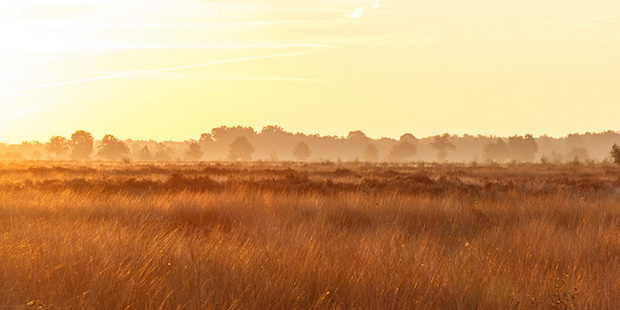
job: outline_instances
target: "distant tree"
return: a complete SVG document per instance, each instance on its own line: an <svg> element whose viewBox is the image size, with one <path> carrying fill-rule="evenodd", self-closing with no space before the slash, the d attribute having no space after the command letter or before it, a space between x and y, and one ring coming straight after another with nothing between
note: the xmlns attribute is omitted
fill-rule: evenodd
<svg viewBox="0 0 620 310"><path fill-rule="evenodd" d="M379 151L376 145L375 144L369 143L364 150L363 157L364 161L371 162L378 162L379 160Z"/></svg>
<svg viewBox="0 0 620 310"><path fill-rule="evenodd" d="M138 159L142 161L149 161L153 160L153 157L147 145L143 145L145 146L139 151L138 155Z"/></svg>
<svg viewBox="0 0 620 310"><path fill-rule="evenodd" d="M305 161L307 159L311 156L311 152L308 146L304 141L300 142L294 147L293 152L293 156L296 158L301 161Z"/></svg>
<svg viewBox="0 0 620 310"><path fill-rule="evenodd" d="M211 143L213 142L213 138L212 134L204 133L202 133L200 138L199 141L200 144L206 144Z"/></svg>
<svg viewBox="0 0 620 310"><path fill-rule="evenodd" d="M71 157L74 159L78 159L85 160L89 158L93 151L94 140L91 134L89 132L78 130L72 134L69 142L71 149Z"/></svg>
<svg viewBox="0 0 620 310"><path fill-rule="evenodd" d="M356 140L354 139L363 140L368 139L367 135L363 132L359 130L355 130L357 131L350 131L347 136L347 140Z"/></svg>
<svg viewBox="0 0 620 310"><path fill-rule="evenodd" d="M222 126L217 128L213 128L211 133L213 140L217 142L226 141L232 141L239 137L252 137L256 135L255 130L251 127L240 127L242 126L230 127Z"/></svg>
<svg viewBox="0 0 620 310"><path fill-rule="evenodd" d="M251 154L254 153L254 149L252 145L248 142L247 138L243 136L239 136L229 145L229 149L228 160L236 160L251 161Z"/></svg>
<svg viewBox="0 0 620 310"><path fill-rule="evenodd" d="M65 137L59 136L53 136L47 144L46 142L46 147L49 153L54 154L55 154L56 159L57 158L62 155L63 155L68 151L69 147L68 141Z"/></svg>
<svg viewBox="0 0 620 310"><path fill-rule="evenodd" d="M583 147L574 147L567 153L567 157L572 159L575 160L582 160L582 161L591 159L590 158L589 153L587 149Z"/></svg>
<svg viewBox="0 0 620 310"><path fill-rule="evenodd" d="M187 159L194 161L196 161L200 159L204 154L204 152L202 151L199 143L195 141L191 141L185 154L186 154Z"/></svg>
<svg viewBox="0 0 620 310"><path fill-rule="evenodd" d="M401 135L399 139L399 142L408 142L413 144L417 143L418 139L413 135L410 133L406 133L402 135Z"/></svg>
<svg viewBox="0 0 620 310"><path fill-rule="evenodd" d="M510 153L511 158L518 161L529 162L533 161L538 150L537 144L535 140L531 134L528 134L524 136L516 136L509 137L508 142L508 146Z"/></svg>
<svg viewBox="0 0 620 310"><path fill-rule="evenodd" d="M401 140L393 147L388 156L388 159L392 161L404 161L408 160L416 154L417 154L417 147L412 143L405 140Z"/></svg>
<svg viewBox="0 0 620 310"><path fill-rule="evenodd" d="M495 141L489 142L483 147L483 157L488 161L504 162L508 158L509 154L509 150L507 144L501 138L497 138Z"/></svg>
<svg viewBox="0 0 620 310"><path fill-rule="evenodd" d="M261 131L260 134L266 135L270 135L274 134L277 135L281 135L288 134L282 127L275 125L277 126L271 125L267 125L269 126L264 126Z"/></svg>
<svg viewBox="0 0 620 310"><path fill-rule="evenodd" d="M43 156L39 150L35 150L31 153L30 158L33 160L38 160L42 158Z"/></svg>
<svg viewBox="0 0 620 310"><path fill-rule="evenodd" d="M610 154L615 164L619 164L620 166L620 146L617 144L613 144L612 149L610 152Z"/></svg>
<svg viewBox="0 0 620 310"><path fill-rule="evenodd" d="M172 160L172 154L173 150L170 147L163 143L158 143L156 147L156 151L153 157L155 160L160 161L168 161Z"/></svg>
<svg viewBox="0 0 620 310"><path fill-rule="evenodd" d="M449 140L450 136L447 132L442 135L437 135L432 138L430 143L431 147L437 151L437 158L440 162L444 161L447 157L447 153L449 150L456 151L456 146Z"/></svg>
<svg viewBox="0 0 620 310"><path fill-rule="evenodd" d="M19 150L18 145L11 145L8 147L8 151L4 154L5 159L12 160L21 160L24 158L22 153L20 149Z"/></svg>
<svg viewBox="0 0 620 310"><path fill-rule="evenodd" d="M99 147L98 156L108 160L119 160L127 157L129 153L129 149L125 143L112 135L109 134L104 136Z"/></svg>

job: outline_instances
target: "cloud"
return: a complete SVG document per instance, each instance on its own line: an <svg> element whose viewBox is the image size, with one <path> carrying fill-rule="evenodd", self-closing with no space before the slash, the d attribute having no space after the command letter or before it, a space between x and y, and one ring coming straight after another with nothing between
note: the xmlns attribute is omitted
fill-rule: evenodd
<svg viewBox="0 0 620 310"><path fill-rule="evenodd" d="M358 19L363 17L365 12L367 8L366 6L362 6L364 7L359 7L351 14L345 15L348 17ZM381 2L384 0L375 0L374 4L369 8L369 10L373 10L377 9L381 7Z"/></svg>
<svg viewBox="0 0 620 310"><path fill-rule="evenodd" d="M196 68L216 65L233 63L264 59L283 57L288 57L304 55L309 53L307 50L306 52L286 53L256 56L238 58L236 59L214 61L203 63L188 65L147 70L137 71L129 71L116 74L91 78L70 81L57 83L43 84L19 88L6 91L0 93L0 96L4 96L28 90L32 90L62 86L72 85L98 81L120 78L131 76L136 74L155 73L179 70Z"/></svg>
<svg viewBox="0 0 620 310"><path fill-rule="evenodd" d="M616 19L620 19L620 13L615 15L590 16L571 17L553 20L546 22L538 24L541 25L557 25L566 24L581 23L594 22L610 20Z"/></svg>
<svg viewBox="0 0 620 310"><path fill-rule="evenodd" d="M25 116L29 115L34 114L42 110L44 106L50 101L48 100L43 100L33 104L31 104L11 111L7 113L3 113L3 114L0 118L0 120L7 120L25 117Z"/></svg>
<svg viewBox="0 0 620 310"><path fill-rule="evenodd" d="M364 13L364 9L365 11L366 7L358 7L354 12L354 13L347 15L348 17L355 18L359 18L363 17Z"/></svg>

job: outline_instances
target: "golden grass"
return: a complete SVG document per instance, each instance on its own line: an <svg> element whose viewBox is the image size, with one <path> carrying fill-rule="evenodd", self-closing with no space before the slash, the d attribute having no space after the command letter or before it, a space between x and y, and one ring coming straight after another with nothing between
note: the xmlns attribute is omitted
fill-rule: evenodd
<svg viewBox="0 0 620 310"><path fill-rule="evenodd" d="M268 164L123 165L26 163L0 165L0 309L18 309L42 306L52 309L550 309L615 309L620 303L620 169L612 167L515 166L511 167L462 167L446 165L430 167L399 167Z"/></svg>

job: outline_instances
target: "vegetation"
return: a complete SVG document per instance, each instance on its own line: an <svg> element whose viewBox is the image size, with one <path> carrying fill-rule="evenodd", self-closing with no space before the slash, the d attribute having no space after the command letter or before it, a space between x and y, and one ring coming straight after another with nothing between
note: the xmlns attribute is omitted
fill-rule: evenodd
<svg viewBox="0 0 620 310"><path fill-rule="evenodd" d="M444 162L447 157L449 150L456 151L456 147L450 140L450 134L446 133L442 135L438 135L433 137L431 143L430 142L431 147L437 151L437 158L439 162Z"/></svg>
<svg viewBox="0 0 620 310"><path fill-rule="evenodd" d="M115 139L113 144L119 146L118 152L93 152L109 148L111 135L106 135L100 140L95 140L89 132L78 130L68 139L57 135L46 144L35 141L25 141L18 144L0 144L0 160L93 160L188 161L260 160L265 161L353 161L405 163L410 162L492 162L498 164L535 162L568 163L576 159L585 164L610 163L610 146L620 143L620 132L609 131L598 133L572 134L565 137L555 138L544 135L535 138L531 135L504 137L443 134L439 136L416 138L413 134L405 133L399 139L387 138L370 138L364 132L357 130L341 137L287 132L279 126L266 126L259 133L250 127L216 127L208 133L201 134L199 140L189 139L184 141L124 140ZM297 157L292 151L301 143L312 148L309 157ZM237 140L235 148L231 153L231 144Z"/></svg>
<svg viewBox="0 0 620 310"><path fill-rule="evenodd" d="M420 165L318 164L258 163L148 164L17 162L0 165L0 274L2 278L1 305L18 309L30 305L53 309L342 309L611 309L620 303L618 252L620 248L620 195L620 167L608 166L517 165L509 166Z"/></svg>
<svg viewBox="0 0 620 310"><path fill-rule="evenodd" d="M254 153L254 149L252 145L248 141L246 137L240 136L235 139L229 146L230 150L229 149L228 160L236 161L234 160L251 161L252 159L252 153Z"/></svg>
<svg viewBox="0 0 620 310"><path fill-rule="evenodd" d="M201 151L199 143L195 141L191 141L187 150L186 153L187 158L191 161L195 161L200 160L200 158L204 155L204 151Z"/></svg>
<svg viewBox="0 0 620 310"><path fill-rule="evenodd" d="M293 156L297 159L301 161L305 161L306 160L311 156L311 152L307 144L306 143L302 141L297 144L293 150Z"/></svg>
<svg viewBox="0 0 620 310"><path fill-rule="evenodd" d="M71 147L71 156L73 159L84 160L88 160L93 151L94 144L94 140L92 136L89 132L79 130L71 135L71 139L69 140L69 144Z"/></svg>
<svg viewBox="0 0 620 310"><path fill-rule="evenodd" d="M64 154L68 151L69 147L67 139L61 136L53 136L50 140L46 145L47 149L50 154L54 154L56 158L63 155Z"/></svg>
<svg viewBox="0 0 620 310"><path fill-rule="evenodd" d="M127 157L129 150L125 143L112 135L107 135L103 137L103 138L99 147L98 155L103 158L109 160L119 160Z"/></svg>
<svg viewBox="0 0 620 310"><path fill-rule="evenodd" d="M610 151L610 155L612 158L615 164L620 164L620 147L617 143L612 146L612 150Z"/></svg>

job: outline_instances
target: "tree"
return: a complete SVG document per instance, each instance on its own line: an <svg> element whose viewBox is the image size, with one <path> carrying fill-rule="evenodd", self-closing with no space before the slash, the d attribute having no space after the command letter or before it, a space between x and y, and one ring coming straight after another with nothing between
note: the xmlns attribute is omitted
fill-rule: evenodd
<svg viewBox="0 0 620 310"><path fill-rule="evenodd" d="M610 154L614 162L615 163L620 165L620 146L617 144L613 144L612 149L610 152Z"/></svg>
<svg viewBox="0 0 620 310"><path fill-rule="evenodd" d="M247 138L243 136L239 136L229 145L229 149L228 160L239 160L248 161L252 160L251 155L254 151L253 146L248 142Z"/></svg>
<svg viewBox="0 0 620 310"><path fill-rule="evenodd" d="M364 160L368 162L378 162L379 160L379 151L376 145L371 143L369 143L364 150L363 157Z"/></svg>
<svg viewBox="0 0 620 310"><path fill-rule="evenodd" d="M296 158L301 161L305 161L307 159L311 156L311 152L308 146L304 141L300 142L294 147L293 152L293 156Z"/></svg>
<svg viewBox="0 0 620 310"><path fill-rule="evenodd" d="M538 149L537 143L531 134L528 134L524 136L516 136L509 137L508 142L508 147L510 151L510 155L512 159L519 161L528 162L532 162Z"/></svg>
<svg viewBox="0 0 620 310"><path fill-rule="evenodd" d="M408 133L402 135L399 139L398 143L393 147L388 156L388 160L397 162L401 161L405 161L417 154L417 148L415 144L417 140L412 134Z"/></svg>
<svg viewBox="0 0 620 310"><path fill-rule="evenodd" d="M200 159L204 154L205 153L201 151L200 145L199 143L195 141L191 141L188 148L186 152L186 155L189 160L196 161Z"/></svg>
<svg viewBox="0 0 620 310"><path fill-rule="evenodd" d="M455 151L457 147L449 140L450 136L447 132L442 135L437 135L433 137L430 143L431 147L437 151L437 159L441 162L445 160L447 156L447 152L450 150Z"/></svg>
<svg viewBox="0 0 620 310"><path fill-rule="evenodd" d="M350 131L346 139L349 140L364 140L368 139L367 135L363 132L361 130L357 130L355 131Z"/></svg>
<svg viewBox="0 0 620 310"><path fill-rule="evenodd" d="M171 147L168 146L162 142L163 143L158 143L156 147L156 151L154 155L154 159L158 161L169 161L172 159L172 155L173 151Z"/></svg>
<svg viewBox="0 0 620 310"><path fill-rule="evenodd" d="M89 132L78 130L72 134L69 143L71 147L71 157L75 159L88 160L93 151L94 140L91 134Z"/></svg>
<svg viewBox="0 0 620 310"><path fill-rule="evenodd" d="M567 153L567 157L570 158L580 160L589 160L590 158L588 150L584 147L574 147Z"/></svg>
<svg viewBox="0 0 620 310"><path fill-rule="evenodd" d="M65 137L59 136L53 136L47 144L46 142L46 147L49 153L55 154L56 159L57 158L62 155L63 155L68 151L69 147L68 141Z"/></svg>
<svg viewBox="0 0 620 310"><path fill-rule="evenodd" d="M149 161L153 160L153 157L147 145L145 145L140 151L138 155L138 159L142 161Z"/></svg>
<svg viewBox="0 0 620 310"><path fill-rule="evenodd" d="M507 144L500 137L496 141L488 142L483 148L483 157L488 161L496 161L501 163L507 159L509 155L509 150Z"/></svg>
<svg viewBox="0 0 620 310"><path fill-rule="evenodd" d="M117 160L122 159L127 157L129 153L129 149L124 142L112 135L109 134L104 136L99 147L98 156L108 160Z"/></svg>
<svg viewBox="0 0 620 310"><path fill-rule="evenodd" d="M393 147L388 156L389 160L394 161L405 161L417 154L417 147L413 143L403 140L401 140Z"/></svg>

